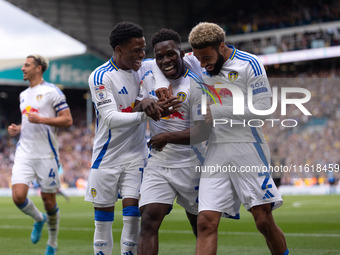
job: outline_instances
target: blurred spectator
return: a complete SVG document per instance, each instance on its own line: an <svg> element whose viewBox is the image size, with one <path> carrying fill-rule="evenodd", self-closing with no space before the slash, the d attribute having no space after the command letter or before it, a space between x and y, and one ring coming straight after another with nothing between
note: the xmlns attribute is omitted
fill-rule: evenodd
<svg viewBox="0 0 340 255"><path fill-rule="evenodd" d="M217 13L211 18L212 22L216 22L222 25L226 30L229 35L253 32L297 26L325 22L340 20L340 2L335 0L322 0L312 1L302 0L298 1L292 0L284 0L271 1L259 0L245 4L242 2L234 2L233 7L234 11L225 15L225 9L216 10Z"/></svg>

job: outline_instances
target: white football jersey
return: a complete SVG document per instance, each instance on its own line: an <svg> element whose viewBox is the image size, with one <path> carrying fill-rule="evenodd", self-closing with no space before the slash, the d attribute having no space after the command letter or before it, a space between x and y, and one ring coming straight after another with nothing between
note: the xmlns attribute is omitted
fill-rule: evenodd
<svg viewBox="0 0 340 255"><path fill-rule="evenodd" d="M201 74L205 84L209 85L220 84L226 84L237 87L243 92L245 103L244 108L248 107L248 87L251 87L253 103L255 99L271 98L272 94L269 82L263 65L259 61L256 56L236 49L232 46L227 46L233 49L233 51L230 57L224 64L219 74L211 76L205 69L201 68L198 60L191 52L185 56L186 64L192 67L194 71ZM233 125L230 124L231 120L226 124L220 124L212 128L212 132L209 139L209 143L240 142L265 142L264 136L261 127L250 127L253 126L260 126L261 124L253 122L249 126L247 121L233 120L232 119ZM213 95L217 105L228 106L233 106L233 97L231 91L226 88L217 88L215 92L212 86L207 86L207 90ZM208 100L211 99L208 95Z"/></svg>
<svg viewBox="0 0 340 255"><path fill-rule="evenodd" d="M57 116L58 112L63 110L69 108L66 102L66 99L62 91L53 84L43 81L42 83L31 88L30 87L20 93L20 109L22 116L20 139L17 145L15 157L18 158L37 159L48 158L55 158L58 163L59 154L59 150L56 132L58 128L43 124L29 123L27 114L29 112L38 114L39 116L52 118Z"/></svg>
<svg viewBox="0 0 340 255"><path fill-rule="evenodd" d="M91 168L95 169L102 168L112 168L113 166L125 164L132 160L145 159L148 153L145 136L146 128L146 123L136 124L132 123L130 127L122 127L111 129L105 124L104 119L105 116L101 116L98 110L103 106L111 105L115 111L128 113L132 112L139 89L138 85L144 72L149 69L150 61L143 62L142 66L138 72L131 70L123 70L118 67L111 57L111 59L94 70L89 77L89 85L93 102L97 117L95 125L95 134L92 158L92 164Z"/></svg>
<svg viewBox="0 0 340 255"><path fill-rule="evenodd" d="M157 134L165 132L173 132L182 131L193 126L193 118L199 120L198 112L197 108L201 101L201 92L198 88L202 82L197 75L192 72L187 68L184 75L178 79L168 81L172 86L173 94L178 100L182 102L181 106L176 113L174 113L167 117L162 118L160 121L149 120L151 137ZM168 143L161 152L151 149L148 165L154 165L172 168L188 167L190 166L202 164L204 159L204 150L202 144L193 145L193 146L188 145L174 144ZM140 93L138 100L149 97L158 100L158 99L155 95L155 79L152 73L150 72L144 76L140 86L141 86ZM204 120L202 116L200 120Z"/></svg>

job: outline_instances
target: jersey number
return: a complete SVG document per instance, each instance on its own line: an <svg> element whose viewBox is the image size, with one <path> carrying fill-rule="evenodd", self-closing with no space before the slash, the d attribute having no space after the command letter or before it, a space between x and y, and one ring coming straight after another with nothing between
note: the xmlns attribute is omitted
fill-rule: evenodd
<svg viewBox="0 0 340 255"><path fill-rule="evenodd" d="M53 170L53 168L52 168L49 173L49 177L51 177L55 178L55 172Z"/></svg>

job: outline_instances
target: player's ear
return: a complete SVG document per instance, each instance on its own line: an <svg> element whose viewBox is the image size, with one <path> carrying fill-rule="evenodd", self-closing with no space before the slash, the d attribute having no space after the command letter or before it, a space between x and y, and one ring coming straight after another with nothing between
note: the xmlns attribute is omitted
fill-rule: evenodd
<svg viewBox="0 0 340 255"><path fill-rule="evenodd" d="M224 42L221 42L218 48L219 53L222 55L226 52L226 46Z"/></svg>
<svg viewBox="0 0 340 255"><path fill-rule="evenodd" d="M182 59L185 55L185 52L182 50L180 50L180 56Z"/></svg>
<svg viewBox="0 0 340 255"><path fill-rule="evenodd" d="M117 54L121 54L122 53L122 49L120 45L118 45L115 47L115 51Z"/></svg>
<svg viewBox="0 0 340 255"><path fill-rule="evenodd" d="M37 65L38 72L39 71L43 72L42 71L42 67L43 69L42 65Z"/></svg>

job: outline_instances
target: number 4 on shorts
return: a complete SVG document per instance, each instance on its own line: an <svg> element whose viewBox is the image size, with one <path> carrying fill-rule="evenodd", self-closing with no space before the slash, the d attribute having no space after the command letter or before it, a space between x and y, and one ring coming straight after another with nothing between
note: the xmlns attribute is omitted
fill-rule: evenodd
<svg viewBox="0 0 340 255"><path fill-rule="evenodd" d="M49 173L49 177L51 177L55 178L55 171L54 173L53 169L52 167Z"/></svg>

